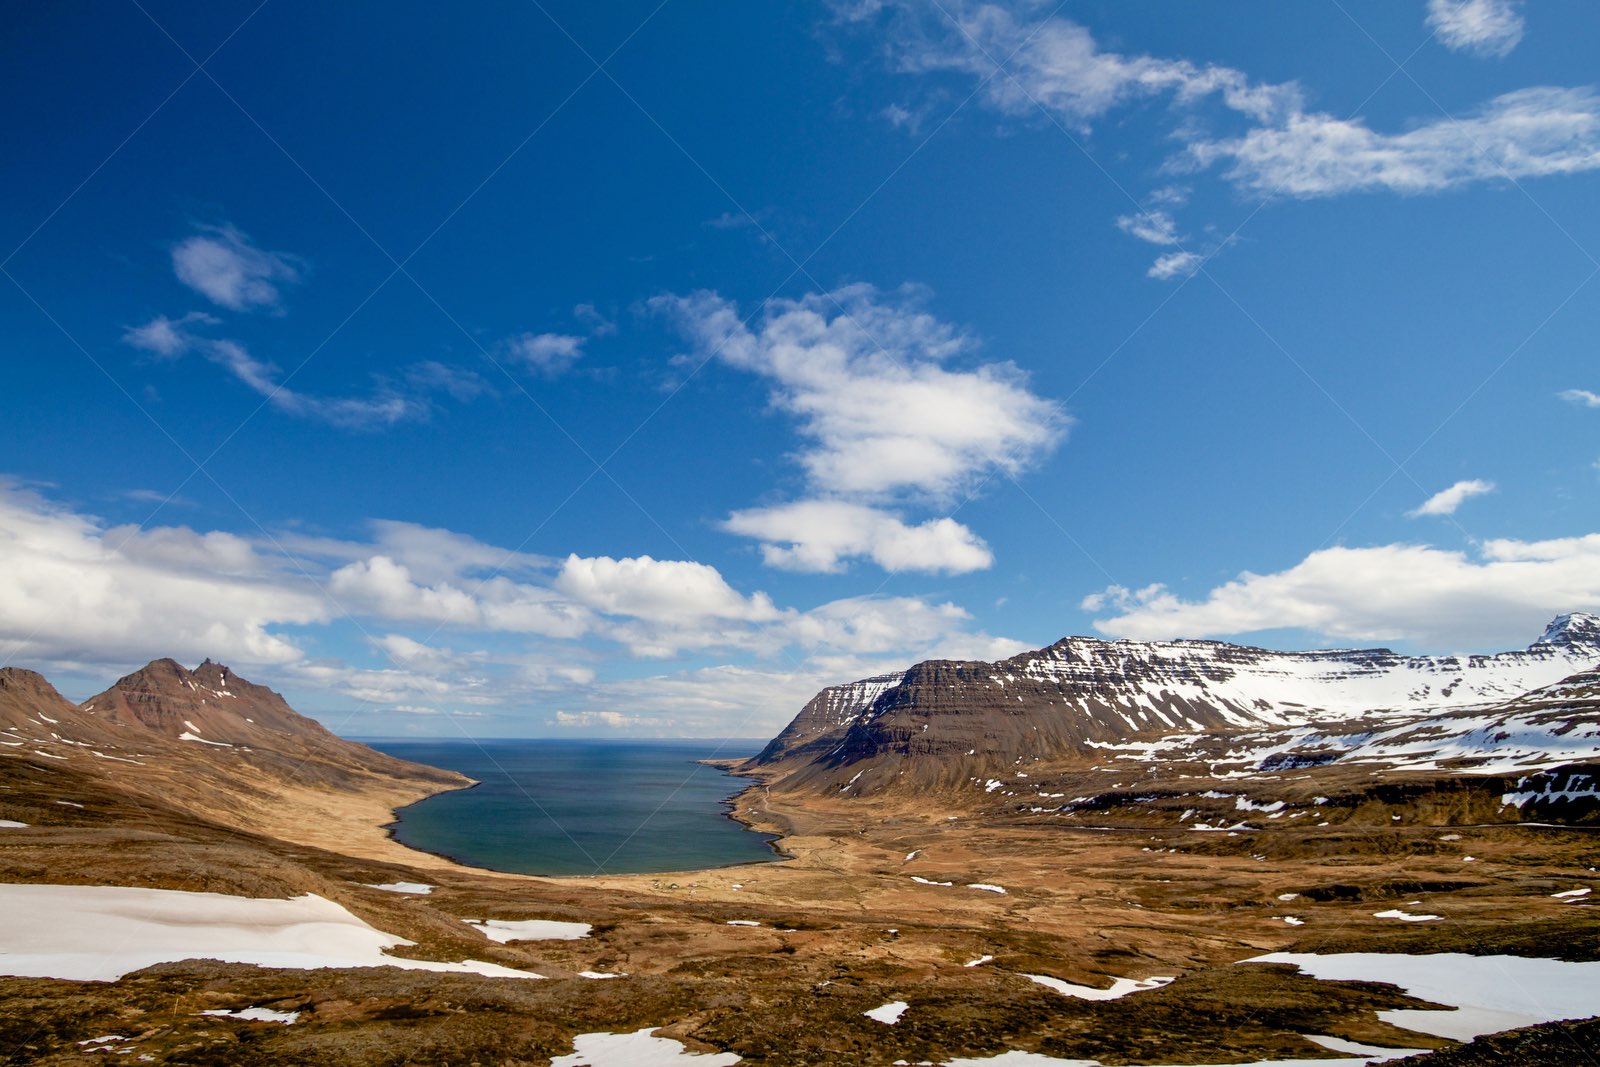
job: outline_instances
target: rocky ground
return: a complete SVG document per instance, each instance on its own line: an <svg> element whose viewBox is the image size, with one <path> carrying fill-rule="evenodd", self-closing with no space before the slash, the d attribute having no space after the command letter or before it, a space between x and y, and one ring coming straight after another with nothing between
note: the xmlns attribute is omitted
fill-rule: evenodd
<svg viewBox="0 0 1600 1067"><path fill-rule="evenodd" d="M1457 952L1600 960L1600 913L1584 898L1553 896L1594 883L1600 844L1585 808L1553 813L1576 825L1509 824L1495 788L1424 775L1378 783L1359 768L1311 768L1240 782L1180 778L1183 769L1039 765L1002 785L911 799L799 798L755 786L740 799L739 818L784 834L789 861L666 876L548 879L493 875L417 855L414 865L379 861L378 830L338 851L260 834L220 813L206 820L55 761L10 754L0 760L0 818L29 825L0 830L0 882L129 885L281 898L311 892L337 902L373 926L418 942L396 952L429 960L481 959L549 976L542 982L378 969L291 971L197 961L158 965L112 983L0 978L0 1056L13 1063L133 1062L307 1064L542 1063L571 1051L573 1034L657 1027L696 1050L728 1050L762 1064L891 1064L1023 1050L1116 1063L1228 1062L1331 1055L1302 1033L1412 1049L1451 1044L1384 1024L1374 1010L1417 1005L1391 986L1313 981L1288 966L1238 962L1269 951ZM1432 1062L1447 1064L1600 1062L1594 1025L1549 1026L1454 1047ZM490 943L461 918L578 920L595 926L584 940ZM1071 999L1022 977L1026 973L1103 987L1114 977L1175 976L1172 984L1106 1003ZM204 1016L201 1011L253 1007L302 1013L293 1025ZM911 1005L896 1026L861 1014L895 999ZM367 887L402 880L437 886L425 897ZM1395 908L1442 918L1415 924L1375 915Z"/></svg>

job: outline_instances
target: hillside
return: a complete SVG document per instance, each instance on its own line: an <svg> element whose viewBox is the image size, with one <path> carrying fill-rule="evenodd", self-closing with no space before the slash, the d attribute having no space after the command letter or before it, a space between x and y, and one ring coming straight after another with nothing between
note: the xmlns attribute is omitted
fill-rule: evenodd
<svg viewBox="0 0 1600 1067"><path fill-rule="evenodd" d="M87 774L114 777L120 789L150 797L210 820L304 844L324 845L373 835L370 828L387 822L393 809L437 792L473 784L460 774L398 760L333 734L315 721L294 711L278 693L238 677L225 666L208 661L192 671L163 658L121 679L80 706L65 699L40 674L18 668L0 668L0 746L16 755L67 765ZM416 862L416 855L376 839L372 854Z"/></svg>

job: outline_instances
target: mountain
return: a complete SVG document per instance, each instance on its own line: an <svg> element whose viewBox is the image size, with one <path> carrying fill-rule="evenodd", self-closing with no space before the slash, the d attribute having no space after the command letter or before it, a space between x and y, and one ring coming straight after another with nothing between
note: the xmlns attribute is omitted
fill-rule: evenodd
<svg viewBox="0 0 1600 1067"><path fill-rule="evenodd" d="M1254 729L1275 737L1286 729L1318 727L1354 737L1413 718L1488 709L1591 668L1600 662L1600 620L1590 614L1559 615L1528 648L1485 656L1403 656L1386 649L1284 652L1212 641L1134 642L1075 637L999 662L927 661L898 676L888 675L823 690L745 769L771 779L776 788L871 793L894 785L954 789L1033 761L1077 757L1175 734L1223 734Z"/></svg>
<svg viewBox="0 0 1600 1067"><path fill-rule="evenodd" d="M158 659L80 705L71 704L37 673L17 668L0 668L0 753L113 778L121 791L153 797L203 818L305 844L326 844L351 835L370 837L372 827L390 821L392 810L437 792L473 784L463 775L400 760L339 737L291 708L280 694L239 677L225 666L207 661L192 671L169 659Z"/></svg>

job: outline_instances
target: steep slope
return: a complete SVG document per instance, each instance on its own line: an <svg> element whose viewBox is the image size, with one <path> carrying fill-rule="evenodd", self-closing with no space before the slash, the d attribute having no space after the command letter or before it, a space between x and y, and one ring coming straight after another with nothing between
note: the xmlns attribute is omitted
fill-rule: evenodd
<svg viewBox="0 0 1600 1067"><path fill-rule="evenodd" d="M1178 733L1206 733L1290 727L1334 726L1350 734L1418 716L1489 708L1600 663L1600 618L1575 613L1557 617L1526 650L1471 656L1401 656L1387 649L1281 652L1211 641L1135 642L1076 637L996 663L932 661L913 666L898 682L878 689L883 677L823 691L786 730L744 768L774 776L779 788L872 792L898 783L919 788L951 787L1037 761L1087 755L1106 748Z"/></svg>
<svg viewBox="0 0 1600 1067"><path fill-rule="evenodd" d="M34 672L13 668L0 669L0 755L29 760L44 767L69 765L85 773L114 777L118 787L215 821L305 844L349 848L349 841L369 841L353 849L364 854L416 862L418 855L382 839L373 829L389 821L392 810L436 792L473 784L462 775L400 760L339 737L292 709L277 692L239 678L224 666L208 661L192 672L171 660L157 660L76 707Z"/></svg>

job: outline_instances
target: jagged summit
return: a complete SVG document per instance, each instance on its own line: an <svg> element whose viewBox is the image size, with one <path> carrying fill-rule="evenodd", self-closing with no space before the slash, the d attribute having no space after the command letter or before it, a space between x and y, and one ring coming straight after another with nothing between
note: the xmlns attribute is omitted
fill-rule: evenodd
<svg viewBox="0 0 1600 1067"><path fill-rule="evenodd" d="M1074 637L998 662L927 661L898 676L888 675L823 690L747 767L783 773L784 787L872 790L892 784L916 788L951 786L1016 768L1029 761L1085 755L1133 740L1181 733L1365 722L1494 706L1595 666L1600 660L1600 620L1585 614L1559 616L1530 647L1491 655L1406 657L1386 649L1278 651L1214 641L1136 642Z"/></svg>
<svg viewBox="0 0 1600 1067"><path fill-rule="evenodd" d="M1600 617L1585 612L1574 612L1556 616L1535 644L1600 646Z"/></svg>

